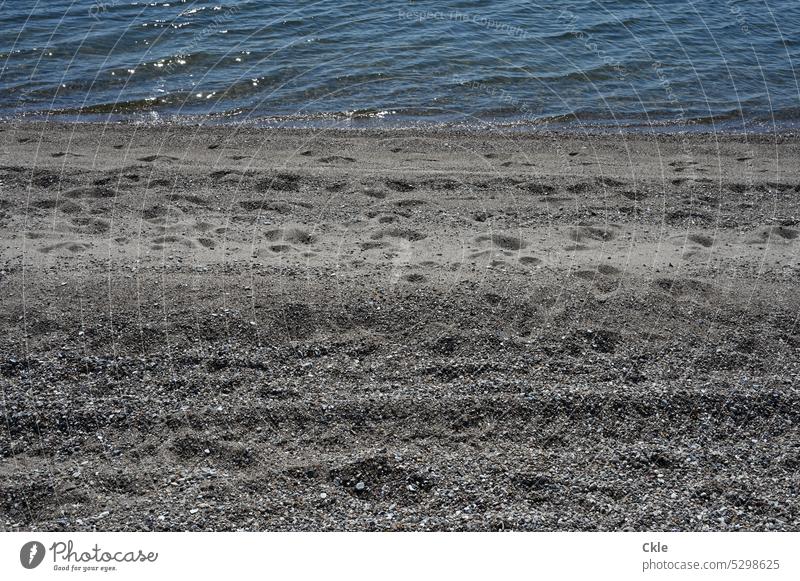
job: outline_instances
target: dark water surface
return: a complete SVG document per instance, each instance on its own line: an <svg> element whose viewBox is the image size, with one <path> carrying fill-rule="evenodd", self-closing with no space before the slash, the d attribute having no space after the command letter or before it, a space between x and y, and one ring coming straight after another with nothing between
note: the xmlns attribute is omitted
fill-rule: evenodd
<svg viewBox="0 0 800 581"><path fill-rule="evenodd" d="M800 119L800 88L796 71L800 56L800 0L725 1L721 0L532 2L519 0L426 2L276 1L172 1L166 2L19 0L0 2L0 116L8 117L54 115L61 119L106 120L250 122L287 125L386 126L441 124L530 126L574 124L683 127L725 129L794 127Z"/></svg>

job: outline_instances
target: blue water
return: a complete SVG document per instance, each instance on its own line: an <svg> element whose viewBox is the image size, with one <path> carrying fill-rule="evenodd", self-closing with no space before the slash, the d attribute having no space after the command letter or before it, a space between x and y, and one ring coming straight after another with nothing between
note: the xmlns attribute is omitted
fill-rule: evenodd
<svg viewBox="0 0 800 581"><path fill-rule="evenodd" d="M540 3L520 0L427 2L277 1L204 1L134 2L119 0L0 1L0 116L103 121L108 120L242 122L291 125L398 126L425 124L536 126L558 124L729 128L791 126L800 121L800 0L727 1L723 0L607 0Z"/></svg>

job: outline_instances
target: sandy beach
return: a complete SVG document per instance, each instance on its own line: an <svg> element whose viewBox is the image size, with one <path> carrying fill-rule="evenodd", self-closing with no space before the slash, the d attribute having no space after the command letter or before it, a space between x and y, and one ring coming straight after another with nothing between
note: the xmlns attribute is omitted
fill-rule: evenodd
<svg viewBox="0 0 800 581"><path fill-rule="evenodd" d="M0 411L0 530L104 530L800 530L800 397L800 140L796 136L508 134L490 131L340 131L43 123L0 124Z"/></svg>

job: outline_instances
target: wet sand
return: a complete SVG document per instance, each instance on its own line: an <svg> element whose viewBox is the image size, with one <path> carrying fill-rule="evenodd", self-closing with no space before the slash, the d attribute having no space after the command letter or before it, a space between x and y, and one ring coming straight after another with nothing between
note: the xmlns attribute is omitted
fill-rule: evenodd
<svg viewBox="0 0 800 581"><path fill-rule="evenodd" d="M0 530L798 530L800 473L798 377L800 373L800 140L792 136L588 136L406 131L378 132L0 123L0 387Z"/></svg>

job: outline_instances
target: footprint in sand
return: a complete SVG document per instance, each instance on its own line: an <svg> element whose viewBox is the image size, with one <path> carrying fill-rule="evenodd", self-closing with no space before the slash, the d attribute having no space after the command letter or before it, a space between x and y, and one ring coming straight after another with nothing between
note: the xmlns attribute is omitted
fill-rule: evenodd
<svg viewBox="0 0 800 581"><path fill-rule="evenodd" d="M166 208L156 205L157 206L152 206L143 210L141 214L142 218L149 221L161 218L167 215L168 211Z"/></svg>
<svg viewBox="0 0 800 581"><path fill-rule="evenodd" d="M212 180L219 180L226 177L233 175L234 176L240 176L244 175L240 172L235 170L229 170L215 170L208 174Z"/></svg>
<svg viewBox="0 0 800 581"><path fill-rule="evenodd" d="M167 155L150 155L138 159L138 161L146 162L163 161L171 162L180 160L179 158Z"/></svg>
<svg viewBox="0 0 800 581"><path fill-rule="evenodd" d="M596 270L601 274L608 276L616 276L622 274L619 268L607 264L603 264L596 267Z"/></svg>
<svg viewBox="0 0 800 581"><path fill-rule="evenodd" d="M600 177L596 179L598 184L608 187L620 187L626 184L624 182L613 178L607 177Z"/></svg>
<svg viewBox="0 0 800 581"><path fill-rule="evenodd" d="M475 240L480 243L489 242L494 246L504 250L517 251L526 247L527 243L521 239L507 234L499 233L494 234L478 236Z"/></svg>
<svg viewBox="0 0 800 581"><path fill-rule="evenodd" d="M714 242L713 238L703 234L697 233L687 236L688 240L705 248L709 248L713 246Z"/></svg>
<svg viewBox="0 0 800 581"><path fill-rule="evenodd" d="M194 205L203 207L207 207L208 205L207 201L203 198L199 196L186 194L168 194L165 198L169 201L175 202L184 201Z"/></svg>
<svg viewBox="0 0 800 581"><path fill-rule="evenodd" d="M530 194L546 196L553 196L557 193L557 189L550 185L533 182L529 182L518 185L518 187L523 190Z"/></svg>
<svg viewBox="0 0 800 581"><path fill-rule="evenodd" d="M596 241L605 242L613 240L616 236L616 231L609 227L589 226L578 226L570 230L569 235L570 238L573 242L580 243L587 241Z"/></svg>
<svg viewBox="0 0 800 581"><path fill-rule="evenodd" d="M361 193L367 196L376 199L381 200L387 198L387 193L382 191L374 190L366 190Z"/></svg>
<svg viewBox="0 0 800 581"><path fill-rule="evenodd" d="M684 227L694 225L705 225L713 222L713 217L706 212L691 208L681 208L683 209L674 210L666 213L664 217L665 222L671 226Z"/></svg>
<svg viewBox="0 0 800 581"><path fill-rule="evenodd" d="M256 211L272 211L282 215L285 215L291 213L292 207L289 203L261 200L246 200L239 202L240 207L249 212Z"/></svg>
<svg viewBox="0 0 800 581"><path fill-rule="evenodd" d="M388 180L385 182L387 187L394 191L399 192L409 192L414 190L415 186L407 182L400 180Z"/></svg>
<svg viewBox="0 0 800 581"><path fill-rule="evenodd" d="M626 198L635 202L640 202L648 198L648 193L636 190L630 190L628 191L621 192L621 195Z"/></svg>
<svg viewBox="0 0 800 581"><path fill-rule="evenodd" d="M578 278L585 280L594 281L600 276L616 277L620 274L620 270L610 265L599 265L601 266L583 268L579 270L572 272L572 275Z"/></svg>
<svg viewBox="0 0 800 581"><path fill-rule="evenodd" d="M188 248L194 248L194 243L189 239L185 238L181 236L173 235L166 235L153 238L151 242L155 245L161 246L170 245L175 245L175 244L184 246Z"/></svg>
<svg viewBox="0 0 800 581"><path fill-rule="evenodd" d="M478 251L469 254L469 258L473 260L477 260L481 259L488 258L494 254L489 250L484 250Z"/></svg>
<svg viewBox="0 0 800 581"><path fill-rule="evenodd" d="M85 251L90 248L89 244L71 241L63 242L43 247L39 249L39 253L48 254L64 250L74 254Z"/></svg>
<svg viewBox="0 0 800 581"><path fill-rule="evenodd" d="M571 273L572 275L585 281L592 282L599 291L606 293L616 290L619 286L620 282L621 270L614 266L606 264L601 265L586 267Z"/></svg>
<svg viewBox="0 0 800 581"><path fill-rule="evenodd" d="M566 190L572 193L579 194L583 194L592 191L594 187L591 183L581 182L567 186Z"/></svg>
<svg viewBox="0 0 800 581"><path fill-rule="evenodd" d="M751 189L748 184L736 183L727 184L727 188L734 193L740 194L747 193Z"/></svg>
<svg viewBox="0 0 800 581"><path fill-rule="evenodd" d="M274 191L296 192L299 191L301 179L299 175L287 173L279 173L273 177L261 180L255 186L256 191L263 193Z"/></svg>
<svg viewBox="0 0 800 581"><path fill-rule="evenodd" d="M74 214L82 212L82 208L79 204L66 200L47 199L31 204L35 207L41 209L57 209L66 214Z"/></svg>
<svg viewBox="0 0 800 581"><path fill-rule="evenodd" d="M110 224L105 220L99 218L87 217L75 217L71 221L75 227L71 229L72 231L87 234L104 234L110 230Z"/></svg>
<svg viewBox="0 0 800 581"><path fill-rule="evenodd" d="M763 243L769 241L783 243L788 243L796 239L800 236L800 231L784 226L772 226L762 230L756 235L756 239L751 243Z"/></svg>
<svg viewBox="0 0 800 581"><path fill-rule="evenodd" d="M407 199L403 200L395 201L394 205L401 208L411 208L420 206L426 204L426 202L422 200L414 199Z"/></svg>
<svg viewBox="0 0 800 581"><path fill-rule="evenodd" d="M406 240L410 242L414 242L422 240L426 238L426 235L416 230L400 228L395 228L389 229L382 230L372 235L372 240L379 240L385 237L396 238Z"/></svg>
<svg viewBox="0 0 800 581"><path fill-rule="evenodd" d="M378 241L371 241L369 242L363 242L359 243L359 246L362 251L368 251L387 247L386 243Z"/></svg>
<svg viewBox="0 0 800 581"><path fill-rule="evenodd" d="M64 196L68 198L85 198L96 199L113 198L117 196L117 191L113 189L105 187L96 186L94 187L85 187L72 189L65 192Z"/></svg>
<svg viewBox="0 0 800 581"><path fill-rule="evenodd" d="M335 155L329 156L318 159L319 162L328 164L335 163L355 163L357 160L351 157Z"/></svg>
<svg viewBox="0 0 800 581"><path fill-rule="evenodd" d="M713 296L714 292L714 287L710 284L700 280L691 278L679 279L662 278L654 281L655 287L663 291L676 298L707 299Z"/></svg>
<svg viewBox="0 0 800 581"><path fill-rule="evenodd" d="M289 228L287 229L276 229L265 232L264 235L265 239L269 241L282 242L305 245L313 245L317 240L316 236L301 228Z"/></svg>

